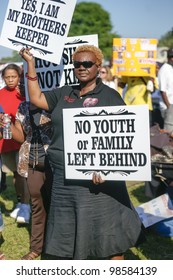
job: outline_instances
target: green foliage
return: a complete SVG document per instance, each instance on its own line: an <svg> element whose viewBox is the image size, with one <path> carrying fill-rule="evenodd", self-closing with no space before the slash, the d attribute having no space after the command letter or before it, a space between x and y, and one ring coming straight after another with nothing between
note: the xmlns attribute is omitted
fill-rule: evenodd
<svg viewBox="0 0 173 280"><path fill-rule="evenodd" d="M172 30L168 32L163 36L161 38L159 41L158 46L161 47L166 47L170 48L173 47L173 27Z"/></svg>
<svg viewBox="0 0 173 280"><path fill-rule="evenodd" d="M0 63L17 62L21 62L22 60L21 56L19 55L17 51L13 51L12 54L12 56L10 57L3 57L0 61Z"/></svg>
<svg viewBox="0 0 173 280"><path fill-rule="evenodd" d="M119 35L111 32L112 28L112 26L109 13L103 9L101 5L93 2L82 2L78 4L77 3L72 20L71 25L69 32L69 36L78 36L85 35L98 34L99 46L103 52L105 59L111 60L112 56L112 42L113 38L119 37Z"/></svg>

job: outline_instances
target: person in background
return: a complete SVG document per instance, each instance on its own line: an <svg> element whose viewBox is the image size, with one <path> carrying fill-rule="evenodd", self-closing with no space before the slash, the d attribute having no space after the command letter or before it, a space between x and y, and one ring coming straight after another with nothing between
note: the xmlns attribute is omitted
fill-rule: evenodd
<svg viewBox="0 0 173 280"><path fill-rule="evenodd" d="M124 99L124 97L126 90L127 84L122 81L122 78L119 74L117 77L117 90L123 99Z"/></svg>
<svg viewBox="0 0 173 280"><path fill-rule="evenodd" d="M123 76L122 79L122 84L123 82L126 86L124 94L124 100L127 106L128 105L140 105L147 104L148 106L149 112L150 126L152 126L152 109L153 111L152 103L151 92L155 91L154 90L154 85L153 78L151 77L142 77L138 76L134 77L128 76Z"/></svg>
<svg viewBox="0 0 173 280"><path fill-rule="evenodd" d="M4 229L4 224L1 210L1 206L0 209L0 241L2 236L2 232ZM5 258L4 252L3 254L0 250L0 260L4 260ZM0 174L0 178L1 180L1 176Z"/></svg>
<svg viewBox="0 0 173 280"><path fill-rule="evenodd" d="M112 88L116 90L117 90L117 87L113 79L112 73L110 67L108 66L103 66L100 68L99 75L103 83Z"/></svg>
<svg viewBox="0 0 173 280"><path fill-rule="evenodd" d="M1 155L0 158L0 193L1 193L5 190L7 186L6 185L6 176L4 172L2 172L2 164ZM0 117L1 119L4 113L4 111L1 105L0 106ZM1 132L0 130L1 134L2 132L2 128L0 127Z"/></svg>
<svg viewBox="0 0 173 280"><path fill-rule="evenodd" d="M1 210L1 206L0 209L0 240L1 242L2 232L4 229L4 224ZM5 258L4 252L3 254L0 250L0 260L4 260Z"/></svg>
<svg viewBox="0 0 173 280"><path fill-rule="evenodd" d="M17 171L22 177L27 178L27 183L29 190L31 199L32 209L30 248L29 253L23 256L21 260L32 260L40 256L43 250L43 245L47 212L49 207L52 175L51 177L51 169L46 158L46 152L50 142L52 130L51 129L51 121L50 114L43 110L36 107L29 102L24 101L20 103L16 115L15 124L11 123L12 138L22 144L19 151L19 159Z"/></svg>
<svg viewBox="0 0 173 280"><path fill-rule="evenodd" d="M0 189L0 193L1 193L6 190L7 186L6 181L6 173L2 171L2 161L0 156L0 161L1 175Z"/></svg>
<svg viewBox="0 0 173 280"><path fill-rule="evenodd" d="M21 145L12 139L3 139L1 136L0 145L0 151L2 163L2 171L6 174L13 172L14 177L13 182L16 190L17 200L17 204L15 208L10 215L12 218L16 219L17 223L29 223L30 217L30 198L28 188L26 183L26 179L19 175L17 171L18 157L18 153ZM25 97L20 94L19 87L21 73L22 71L20 67L15 64L8 64L2 71L2 78L4 79L6 86L0 90L0 104L2 105L4 112L8 114L11 118L11 122L14 123L15 119L16 112L20 103L25 100Z"/></svg>
<svg viewBox="0 0 173 280"><path fill-rule="evenodd" d="M64 145L64 141L70 141L70 139L63 139L63 108L75 108L109 106L120 106L125 104L119 93L117 91L102 83L101 79L97 77L100 70L103 59L103 55L100 49L91 45L82 45L77 48L72 56L75 74L80 83L78 86L64 86L45 93L42 93L38 83L33 56L28 49L23 48L20 53L27 63L27 68L28 90L31 102L36 106L51 112L53 131L52 139L47 151L50 163L53 170L53 179L50 208L47 225L45 244L45 253L49 255L52 259L72 259L83 260L89 257L93 257L105 259L120 260L124 260L124 253L130 248L138 245L145 240L140 219L131 202L124 181L104 181L99 173L95 172L91 175L91 180L65 180Z"/></svg>
<svg viewBox="0 0 173 280"><path fill-rule="evenodd" d="M153 108L152 115L152 125L159 124L160 129L161 128L163 128L164 123L162 115L161 116L160 102L162 98L160 93L159 86L158 76L158 72L162 65L163 64L157 61L156 64L156 70L155 85L155 89L153 93L152 94L152 104Z"/></svg>
<svg viewBox="0 0 173 280"><path fill-rule="evenodd" d="M162 99L160 101L160 107L162 115L164 122L164 129L168 131L173 131L173 47L169 49L167 53L167 57L168 61L162 65L158 72L158 74L159 88Z"/></svg>
<svg viewBox="0 0 173 280"><path fill-rule="evenodd" d="M4 225L3 218L1 210L1 206L0 209L0 239L1 239L3 228L4 230ZM4 260L5 259L5 255L0 251L0 260ZM4 112L2 107L0 104L0 118L2 116ZM1 170L1 165L0 167L0 182L1 180L2 173Z"/></svg>
<svg viewBox="0 0 173 280"><path fill-rule="evenodd" d="M109 67L111 72L112 78L115 84L115 90L118 91L121 96L122 96L120 91L119 90L118 84L119 80L119 78L118 74L115 74L114 69L113 61L113 57L112 57L109 62Z"/></svg>

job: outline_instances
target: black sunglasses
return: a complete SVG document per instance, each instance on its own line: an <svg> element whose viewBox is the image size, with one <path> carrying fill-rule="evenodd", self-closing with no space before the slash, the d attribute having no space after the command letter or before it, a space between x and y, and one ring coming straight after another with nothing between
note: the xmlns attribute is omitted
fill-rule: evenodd
<svg viewBox="0 0 173 280"><path fill-rule="evenodd" d="M90 61L81 61L83 62L77 61L75 61L73 62L74 68L80 68L81 64L84 68L90 68L95 64L97 63Z"/></svg>

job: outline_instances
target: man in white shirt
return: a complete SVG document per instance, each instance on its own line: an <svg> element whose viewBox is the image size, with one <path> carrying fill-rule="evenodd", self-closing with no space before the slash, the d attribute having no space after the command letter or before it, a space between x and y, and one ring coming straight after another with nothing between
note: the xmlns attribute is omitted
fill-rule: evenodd
<svg viewBox="0 0 173 280"><path fill-rule="evenodd" d="M160 69L158 73L158 75L159 87L162 98L160 102L160 107L164 121L164 129L165 129L169 131L173 131L173 47L168 50L167 55L168 60L166 64L165 62Z"/></svg>

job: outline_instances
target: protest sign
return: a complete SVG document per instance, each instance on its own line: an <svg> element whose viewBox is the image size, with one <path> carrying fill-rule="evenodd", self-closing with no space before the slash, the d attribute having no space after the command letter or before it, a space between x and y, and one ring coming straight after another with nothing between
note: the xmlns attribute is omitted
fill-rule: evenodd
<svg viewBox="0 0 173 280"><path fill-rule="evenodd" d="M148 106L146 105L140 105L136 106L120 106L79 108L71 109L63 109L63 116L65 159L66 179L92 179L92 175L94 171L99 172L104 179L109 180L121 180L138 181L142 180L151 181L151 175L150 144Z"/></svg>
<svg viewBox="0 0 173 280"><path fill-rule="evenodd" d="M160 221L173 217L173 207L172 202L168 194L166 193L158 197L140 205L137 208L136 206L136 211L137 211L140 218L142 222L145 227L146 228Z"/></svg>
<svg viewBox="0 0 173 280"><path fill-rule="evenodd" d="M93 45L98 47L98 36L97 34L93 34L91 35L75 36L71 37L67 37L63 51L63 53L61 59L60 64L56 64L39 58L35 58L35 64L36 72L38 77L38 81L40 88L42 92L47 91L60 86L68 85L73 86L71 85L76 85L79 83L77 78L75 76L74 71L74 67L72 61L72 56L77 47L81 45L88 44ZM25 87L26 99L29 100L28 93L26 77L25 80ZM27 64L24 60L23 62L24 68L24 73L28 72L27 71Z"/></svg>
<svg viewBox="0 0 173 280"><path fill-rule="evenodd" d="M77 47L81 45L87 44L94 45L98 47L98 36L99 35L96 34L92 35L88 35L69 37L66 40L62 55L61 61L60 64L57 64L53 63L37 58L35 60L35 66L41 91L46 91L60 86L67 85L74 85L78 84L78 81L74 73L74 67L72 61L72 56Z"/></svg>
<svg viewBox="0 0 173 280"><path fill-rule="evenodd" d="M71 21L77 0L20 0L16 1L12 0L9 0L3 26L1 33L0 42L1 45L18 51L23 47L31 47L34 55L36 57L59 64L60 62L64 46L68 33Z"/></svg>
<svg viewBox="0 0 173 280"><path fill-rule="evenodd" d="M114 75L125 76L150 76L155 77L156 73L156 66L157 44L157 39L137 38L114 38L113 41L113 67Z"/></svg>

